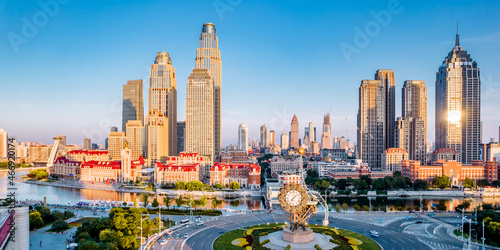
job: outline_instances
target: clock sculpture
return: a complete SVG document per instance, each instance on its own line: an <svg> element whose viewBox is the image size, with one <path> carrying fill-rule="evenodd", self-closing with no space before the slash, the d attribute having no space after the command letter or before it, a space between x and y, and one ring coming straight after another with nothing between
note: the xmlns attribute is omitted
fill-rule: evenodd
<svg viewBox="0 0 500 250"><path fill-rule="evenodd" d="M317 209L316 205L308 205L308 202L311 200L306 189L302 185L298 184L287 184L281 188L278 197L281 207L286 211L290 213L290 230L294 232L302 228L302 231L306 231L306 221L311 215L316 213Z"/></svg>

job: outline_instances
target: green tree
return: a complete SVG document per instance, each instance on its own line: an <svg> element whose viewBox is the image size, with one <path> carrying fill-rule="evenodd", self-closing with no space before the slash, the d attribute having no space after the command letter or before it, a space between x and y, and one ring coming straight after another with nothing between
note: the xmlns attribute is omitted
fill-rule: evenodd
<svg viewBox="0 0 500 250"><path fill-rule="evenodd" d="M240 200L232 200L231 202L230 200L230 205L234 207L238 207L240 204Z"/></svg>
<svg viewBox="0 0 500 250"><path fill-rule="evenodd" d="M363 205L362 210L365 211L369 211L369 207L365 205Z"/></svg>
<svg viewBox="0 0 500 250"><path fill-rule="evenodd" d="M173 201L171 199L168 195L164 197L163 200L164 203L167 207L168 210L170 207L171 202Z"/></svg>
<svg viewBox="0 0 500 250"><path fill-rule="evenodd" d="M348 204L344 203L342 205L342 209L345 211L347 211L349 208Z"/></svg>
<svg viewBox="0 0 500 250"><path fill-rule="evenodd" d="M436 210L441 211L446 211L447 209L446 204L444 200L440 200L437 205L436 208Z"/></svg>
<svg viewBox="0 0 500 250"><path fill-rule="evenodd" d="M214 199L212 200L212 204L213 208L217 208L222 202L223 201L219 201L214 195Z"/></svg>
<svg viewBox="0 0 500 250"><path fill-rule="evenodd" d="M157 208L159 205L159 203L156 197L153 199L152 206L153 208Z"/></svg>
<svg viewBox="0 0 500 250"><path fill-rule="evenodd" d="M222 189L223 187L224 186L220 183L217 183L213 186L217 189Z"/></svg>
<svg viewBox="0 0 500 250"><path fill-rule="evenodd" d="M317 170L315 169L308 169L306 173L307 173L307 176L310 176L314 178L319 178L319 174Z"/></svg>
<svg viewBox="0 0 500 250"><path fill-rule="evenodd" d="M240 184L237 182L231 182L230 184L230 188L234 190L236 190L240 188Z"/></svg>
<svg viewBox="0 0 500 250"><path fill-rule="evenodd" d="M436 176L434 180L434 185L440 188L441 189L445 189L443 188L449 187L450 183L450 182L449 178L445 175L439 176L441 177Z"/></svg>
<svg viewBox="0 0 500 250"><path fill-rule="evenodd" d="M380 178L379 179L375 179L373 182L373 183L372 187L377 190L384 190L385 188L385 180Z"/></svg>
<svg viewBox="0 0 500 250"><path fill-rule="evenodd" d="M401 171L394 171L393 173L393 177L401 177L402 176Z"/></svg>
<svg viewBox="0 0 500 250"><path fill-rule="evenodd" d="M354 208L355 211L360 211L361 208L360 207L358 204L355 204L353 208Z"/></svg>
<svg viewBox="0 0 500 250"><path fill-rule="evenodd" d="M338 213L340 213L341 207L341 206L337 204L335 207L335 211Z"/></svg>
<svg viewBox="0 0 500 250"><path fill-rule="evenodd" d="M39 212L35 210L29 213L29 222L30 230L32 230L40 228L44 225L44 222L41 216L40 212Z"/></svg>
<svg viewBox="0 0 500 250"><path fill-rule="evenodd" d="M365 181L368 185L369 186L371 186L373 184L373 180L367 175L364 175L360 176L360 179Z"/></svg>
<svg viewBox="0 0 500 250"><path fill-rule="evenodd" d="M63 220L57 220L54 222L53 223L51 227L52 230L64 230L69 229L69 226L67 222Z"/></svg>
<svg viewBox="0 0 500 250"><path fill-rule="evenodd" d="M146 208L148 206L149 202L148 197L149 199L149 195L147 193L143 193L142 196L143 206Z"/></svg>
<svg viewBox="0 0 500 250"><path fill-rule="evenodd" d="M462 203L458 205L457 208L461 209L468 210L471 204L471 201L469 200L465 200L461 202Z"/></svg>
<svg viewBox="0 0 500 250"><path fill-rule="evenodd" d="M345 190L348 184L346 179L338 179L336 185L337 188L341 190Z"/></svg>
<svg viewBox="0 0 500 250"><path fill-rule="evenodd" d="M64 213L58 210L54 210L53 212L52 210L52 214L53 216L55 221L60 220L64 220L66 219Z"/></svg>
<svg viewBox="0 0 500 250"><path fill-rule="evenodd" d="M175 189L180 190L185 190L186 188L186 183L183 181L177 181L175 184Z"/></svg>
<svg viewBox="0 0 500 250"><path fill-rule="evenodd" d="M138 207L137 200L137 198L134 198L133 205L134 207Z"/></svg>
<svg viewBox="0 0 500 250"><path fill-rule="evenodd" d="M419 179L416 179L413 184L414 185L414 189L417 190L422 190L424 191L429 189L429 185L427 181Z"/></svg>
<svg viewBox="0 0 500 250"><path fill-rule="evenodd" d="M467 177L466 177L464 181L463 182L463 187L466 188L472 188L474 185L474 181Z"/></svg>
<svg viewBox="0 0 500 250"><path fill-rule="evenodd" d="M203 207L205 207L208 203L207 199L205 195L203 195L199 201L199 204Z"/></svg>
<svg viewBox="0 0 500 250"><path fill-rule="evenodd" d="M94 240L85 240L84 242L79 245L78 249L81 250L96 250L100 247L99 246Z"/></svg>
<svg viewBox="0 0 500 250"><path fill-rule="evenodd" d="M404 189L408 186L406 186L406 181L403 177L399 176L393 178L393 187L396 189Z"/></svg>
<svg viewBox="0 0 500 250"><path fill-rule="evenodd" d="M491 185L488 180L484 179L480 180L477 181L477 186L482 187L488 186Z"/></svg>
<svg viewBox="0 0 500 250"><path fill-rule="evenodd" d="M184 199L182 195L181 195L175 200L177 207L181 207L184 203Z"/></svg>
<svg viewBox="0 0 500 250"><path fill-rule="evenodd" d="M189 197L187 201L187 205L190 207L194 207L195 203L194 199L191 197Z"/></svg>
<svg viewBox="0 0 500 250"><path fill-rule="evenodd" d="M353 182L354 187L357 189L359 189L364 190L368 188L368 185L365 180L361 179L355 179Z"/></svg>

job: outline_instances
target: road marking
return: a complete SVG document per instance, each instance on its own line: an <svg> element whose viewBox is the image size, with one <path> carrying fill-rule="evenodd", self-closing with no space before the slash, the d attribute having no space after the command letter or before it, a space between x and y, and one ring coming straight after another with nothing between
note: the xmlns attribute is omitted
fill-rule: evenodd
<svg viewBox="0 0 500 250"><path fill-rule="evenodd" d="M395 244L397 244L397 242L392 239L389 239Z"/></svg>

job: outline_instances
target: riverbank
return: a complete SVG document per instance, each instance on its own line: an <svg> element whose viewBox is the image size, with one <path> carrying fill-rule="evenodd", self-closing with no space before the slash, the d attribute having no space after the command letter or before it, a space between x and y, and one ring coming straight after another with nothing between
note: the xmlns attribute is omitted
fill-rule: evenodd
<svg viewBox="0 0 500 250"><path fill-rule="evenodd" d="M476 191L448 190L430 190L428 191L387 191L387 194L379 194L375 191L370 191L366 194L361 194L359 195L354 192L348 195L342 194L337 194L337 192L332 192L329 196L330 198L339 197L418 197L422 196L431 197L452 197L459 198L472 197L470 198L477 197L481 197L483 196L482 192Z"/></svg>

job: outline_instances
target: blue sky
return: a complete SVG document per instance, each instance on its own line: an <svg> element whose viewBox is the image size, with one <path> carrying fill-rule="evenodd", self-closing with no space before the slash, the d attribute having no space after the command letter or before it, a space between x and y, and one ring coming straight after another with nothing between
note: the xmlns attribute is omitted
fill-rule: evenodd
<svg viewBox="0 0 500 250"><path fill-rule="evenodd" d="M157 52L164 51L170 53L177 76L179 121L185 118L186 79L193 67L199 34L203 23L212 21L217 27L222 60L222 141L224 145L237 143L237 125L242 122L248 123L251 139L257 138L260 125L265 124L279 134L288 130L293 113L298 116L302 137L304 127L312 120L320 131L323 114L331 112L333 136L348 136L352 141L356 141L356 115L358 107L358 88L362 79L372 79L376 70L380 68L394 69L397 83L397 117L401 114L401 90L404 80L425 80L428 87L428 141L434 141L434 89L435 73L444 58L454 45L457 18L460 23L459 27L462 46L470 53L481 69L483 91L482 112L484 142L493 136L498 140L500 84L500 66L497 61L500 55L500 3L496 1L408 1L259 1L255 0L177 1L135 1L59 0L57 11L48 12L36 1L0 1L0 126L20 140L51 142L52 137L61 134L66 135L69 143L82 144L85 137L91 137L94 142L102 143L111 125L120 127L122 86L128 80L143 79L146 94L150 66ZM348 60L341 49L342 42L355 46L356 29L364 30L367 26L372 28L370 36ZM396 6L387 23L380 23L371 13L387 13L391 4ZM23 32L24 20L38 24L36 32ZM12 45L12 37L21 37L21 43ZM144 102L147 110L147 94Z"/></svg>

